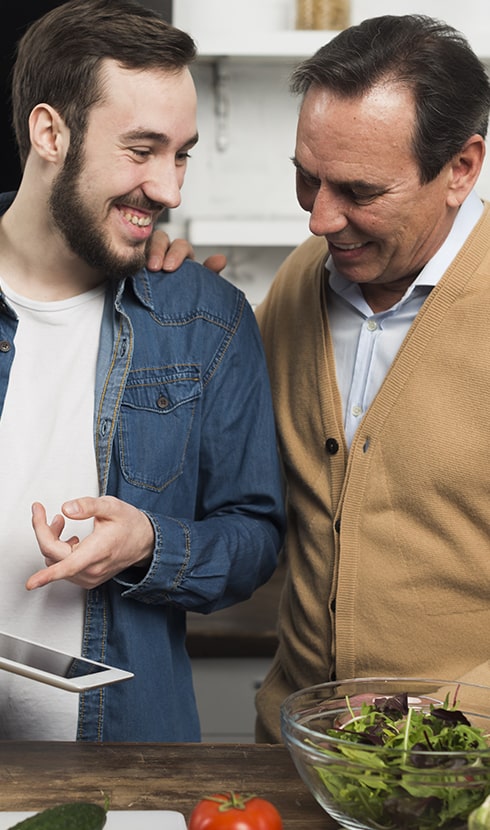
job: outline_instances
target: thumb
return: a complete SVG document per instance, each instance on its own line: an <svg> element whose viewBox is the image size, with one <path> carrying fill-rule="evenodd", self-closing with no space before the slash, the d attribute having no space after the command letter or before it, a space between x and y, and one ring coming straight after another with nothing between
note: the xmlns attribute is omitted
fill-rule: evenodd
<svg viewBox="0 0 490 830"><path fill-rule="evenodd" d="M95 499L92 497L85 497L68 501L63 504L62 509L63 514L69 518L76 519L83 519L95 516L94 515L95 509Z"/></svg>

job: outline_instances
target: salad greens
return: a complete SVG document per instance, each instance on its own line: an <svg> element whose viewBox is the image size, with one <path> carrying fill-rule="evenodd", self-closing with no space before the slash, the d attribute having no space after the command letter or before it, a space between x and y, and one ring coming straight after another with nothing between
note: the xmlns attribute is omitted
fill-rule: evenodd
<svg viewBox="0 0 490 830"><path fill-rule="evenodd" d="M469 815L490 793L490 748L487 735L478 727L472 726L464 714L446 700L443 704L422 702L413 704L406 693L391 697L375 699L373 703L364 702L354 710L347 698L348 717L338 718L333 727L325 731L326 740L314 747L327 757L325 767L316 767L316 771L328 793L328 805L339 814L356 819L361 825L384 830L437 830L464 830Z"/></svg>
<svg viewBox="0 0 490 830"><path fill-rule="evenodd" d="M484 802L477 808L470 813L468 820L468 830L489 830L490 826L490 796L487 796Z"/></svg>

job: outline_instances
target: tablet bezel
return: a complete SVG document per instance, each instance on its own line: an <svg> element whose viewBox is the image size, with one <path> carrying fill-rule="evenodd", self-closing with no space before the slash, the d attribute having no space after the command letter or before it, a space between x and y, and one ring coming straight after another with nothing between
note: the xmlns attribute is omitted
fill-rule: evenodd
<svg viewBox="0 0 490 830"><path fill-rule="evenodd" d="M83 691L133 678L134 674L124 670L82 657L64 652L34 641L12 635L8 632L0 631L0 669L16 674L68 691L79 693ZM20 659L12 659L12 652L8 651L7 644L12 648L16 647L35 650L37 657L55 660L63 660L71 667L85 664L89 667L98 668L94 673L83 673L76 676L69 676L32 665ZM4 656L7 650L10 656Z"/></svg>

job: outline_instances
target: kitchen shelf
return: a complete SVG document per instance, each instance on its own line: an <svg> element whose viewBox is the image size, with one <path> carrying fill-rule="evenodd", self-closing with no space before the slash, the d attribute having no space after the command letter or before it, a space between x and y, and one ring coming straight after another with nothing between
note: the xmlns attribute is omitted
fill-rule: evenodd
<svg viewBox="0 0 490 830"><path fill-rule="evenodd" d="M198 34L194 36L198 47L198 60L215 60L221 57L225 57L243 60L255 60L272 61L285 60L289 62L296 59L300 60L311 55L319 48L335 36L339 32L319 30L279 30L275 31L245 33L213 34L213 32Z"/></svg>
<svg viewBox="0 0 490 830"><path fill-rule="evenodd" d="M209 219L189 219L187 223L186 236L193 246L204 246L221 247L225 246L262 247L294 247L302 242L309 236L308 219L305 214L305 217L295 218L265 219L224 219L217 218Z"/></svg>
<svg viewBox="0 0 490 830"><path fill-rule="evenodd" d="M233 33L224 33L203 32L194 36L198 49L198 61L215 61L221 58L227 58L246 61L285 62L298 61L310 56L337 35L338 31L324 30L278 30L276 31ZM477 31L473 30L468 36L471 47L484 63L490 64L490 38L487 28Z"/></svg>
<svg viewBox="0 0 490 830"><path fill-rule="evenodd" d="M220 58L270 62L301 60L312 55L321 47L337 35L338 31L324 30L280 30L263 32L229 33L225 34L209 32L194 35L198 50L198 61L214 61ZM484 63L490 63L490 39L487 29L471 32L468 37L471 47Z"/></svg>

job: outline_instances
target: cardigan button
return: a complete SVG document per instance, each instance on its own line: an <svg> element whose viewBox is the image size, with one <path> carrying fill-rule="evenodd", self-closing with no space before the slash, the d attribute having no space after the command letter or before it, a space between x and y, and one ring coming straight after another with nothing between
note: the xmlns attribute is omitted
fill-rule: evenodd
<svg viewBox="0 0 490 830"><path fill-rule="evenodd" d="M336 454L337 453L339 449L339 444L338 442L335 438L331 437L327 439L325 444L327 452L332 455Z"/></svg>
<svg viewBox="0 0 490 830"><path fill-rule="evenodd" d="M341 522L340 518L336 520L334 524L334 528L337 533L340 533L341 526Z"/></svg>

